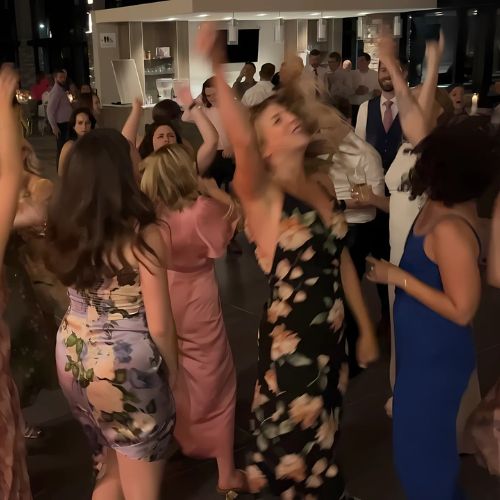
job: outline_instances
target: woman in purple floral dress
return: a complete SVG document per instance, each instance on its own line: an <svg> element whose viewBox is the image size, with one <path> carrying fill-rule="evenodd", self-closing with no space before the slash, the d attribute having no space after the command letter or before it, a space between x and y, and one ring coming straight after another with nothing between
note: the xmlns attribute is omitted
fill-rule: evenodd
<svg viewBox="0 0 500 500"><path fill-rule="evenodd" d="M50 251L48 265L69 289L70 307L58 331L56 354L59 382L74 414L88 435L100 473L93 494L93 499L159 500L166 452L175 421L175 408L169 384L174 384L177 368L177 344L166 278L166 250L158 228L153 205L139 190L134 178L129 143L116 131L101 129L89 133L77 142L71 152L63 174L60 188L55 194L49 210L47 236Z"/></svg>

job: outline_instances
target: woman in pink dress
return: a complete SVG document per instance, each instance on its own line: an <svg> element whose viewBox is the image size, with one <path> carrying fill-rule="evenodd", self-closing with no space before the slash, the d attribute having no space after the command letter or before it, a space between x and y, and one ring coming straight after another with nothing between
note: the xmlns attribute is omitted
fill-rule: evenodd
<svg viewBox="0 0 500 500"><path fill-rule="evenodd" d="M25 458L23 427L18 394L10 373L10 334L1 317L5 304L4 284L0 281L0 443L0 495L3 500L31 500L30 487ZM8 66L0 70L0 115L2 119L2 127L0 127L0 263L2 263L18 203L18 198L22 180L23 166L21 151L21 136L19 132L18 116L12 105L15 91L18 85L18 75Z"/></svg>
<svg viewBox="0 0 500 500"><path fill-rule="evenodd" d="M216 458L219 471L218 489L223 493L244 488L244 475L235 469L233 456L234 418L236 395L236 379L231 351L226 335L214 266L214 260L224 255L227 245L234 233L239 217L237 208L229 195L219 189L213 179L198 180L195 162L182 145L169 145L155 152L143 161L144 172L140 188L157 204L165 245L172 250L168 269L168 280L179 345L179 373L174 393L177 412L177 421L174 435L185 455L200 458Z"/></svg>

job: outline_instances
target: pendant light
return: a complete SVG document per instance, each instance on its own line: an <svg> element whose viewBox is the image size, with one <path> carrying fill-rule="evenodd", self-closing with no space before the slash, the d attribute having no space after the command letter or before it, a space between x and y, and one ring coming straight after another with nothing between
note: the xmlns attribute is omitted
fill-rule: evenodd
<svg viewBox="0 0 500 500"><path fill-rule="evenodd" d="M360 40L364 40L365 36L365 26L366 24L365 19L367 19L363 16L359 16L357 19L357 39Z"/></svg>
<svg viewBox="0 0 500 500"><path fill-rule="evenodd" d="M284 41L284 21L282 17L280 12L275 22L274 27L274 41L277 43L283 43Z"/></svg>
<svg viewBox="0 0 500 500"><path fill-rule="evenodd" d="M232 18L229 22L228 33L228 40L227 44L230 45L238 45L238 31L237 22L234 18L234 12Z"/></svg>
<svg viewBox="0 0 500 500"><path fill-rule="evenodd" d="M322 13L321 16L318 20L317 23L317 42L326 42L327 40L327 29L328 23L327 19L324 19Z"/></svg>
<svg viewBox="0 0 500 500"><path fill-rule="evenodd" d="M400 15L396 15L394 18L393 27L393 36L398 38L402 36L402 23Z"/></svg>

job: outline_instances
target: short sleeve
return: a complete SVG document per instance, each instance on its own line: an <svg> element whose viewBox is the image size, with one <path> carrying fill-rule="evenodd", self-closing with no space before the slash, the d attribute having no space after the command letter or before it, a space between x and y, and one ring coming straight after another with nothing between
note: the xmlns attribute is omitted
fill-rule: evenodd
<svg viewBox="0 0 500 500"><path fill-rule="evenodd" d="M228 207L217 201L207 197L202 196L197 200L196 228L196 232L207 248L207 255L209 258L216 259L223 256L229 243L233 236L239 219L234 217L224 218L228 211Z"/></svg>

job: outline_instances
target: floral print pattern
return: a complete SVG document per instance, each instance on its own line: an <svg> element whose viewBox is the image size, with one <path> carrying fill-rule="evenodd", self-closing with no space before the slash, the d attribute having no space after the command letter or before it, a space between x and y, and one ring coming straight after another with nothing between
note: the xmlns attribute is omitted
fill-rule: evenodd
<svg viewBox="0 0 500 500"><path fill-rule="evenodd" d="M139 274L133 270L123 270L117 277L102 283L93 289L81 291L69 290L71 305L58 331L56 357L60 384L75 416L82 424L92 446L97 467L103 458L106 448L111 447L133 459L153 461L164 457L175 420L175 409L162 359L148 331L140 284Z"/></svg>
<svg viewBox="0 0 500 500"><path fill-rule="evenodd" d="M340 257L347 226L341 213L333 211L330 225L326 227L317 212L290 195L286 194L274 263L259 261L269 280L270 294L259 330L259 365L253 405L252 427L255 439L247 474L251 491L257 496L271 494L283 499L332 500L346 498L343 481L335 462L335 448L342 397L346 385L345 372L346 346L344 334L344 305L340 274Z"/></svg>

